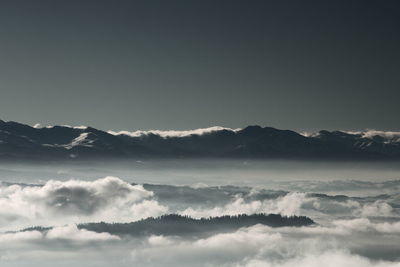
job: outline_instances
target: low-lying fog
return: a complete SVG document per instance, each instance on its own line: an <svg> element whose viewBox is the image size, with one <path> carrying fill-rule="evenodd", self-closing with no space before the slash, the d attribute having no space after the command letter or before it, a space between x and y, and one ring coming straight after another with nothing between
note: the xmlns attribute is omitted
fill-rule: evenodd
<svg viewBox="0 0 400 267"><path fill-rule="evenodd" d="M131 183L145 183L179 185L225 185L275 187L287 186L288 182L301 180L314 181L327 181L337 180L346 181L350 180L369 181L383 181L400 179L400 164L396 162L323 162L295 161L226 160L213 160L165 160L109 161L90 161L35 163L20 162L16 163L0 163L0 181L23 183L43 183L50 179L65 180L73 178L83 180L92 180L107 176L115 176Z"/></svg>
<svg viewBox="0 0 400 267"><path fill-rule="evenodd" d="M395 163L338 163L279 161L222 161L218 160L187 161L164 161L96 162L55 163L0 163L0 266L227 266L320 266L322 262L326 266L374 266L387 267L400 266L400 166ZM274 213L288 216L297 215L310 217L317 224L309 226L272 228L266 225L258 224L229 231L223 229L191 236L177 233L156 235L150 234L141 237L128 235L117 235L103 227L100 232L79 228L77 224L90 222L127 223L168 214L176 214L197 218L259 213ZM35 228L19 231L33 226L53 226L44 232Z"/></svg>

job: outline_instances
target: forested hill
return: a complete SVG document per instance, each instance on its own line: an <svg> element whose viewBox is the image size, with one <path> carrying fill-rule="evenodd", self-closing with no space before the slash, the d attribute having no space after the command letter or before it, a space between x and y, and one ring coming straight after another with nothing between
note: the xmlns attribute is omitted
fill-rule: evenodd
<svg viewBox="0 0 400 267"><path fill-rule="evenodd" d="M130 235L134 236L153 235L175 235L179 236L188 235L200 235L209 232L222 232L233 231L243 227L249 227L257 224L261 224L273 227L278 227L291 226L296 227L313 225L314 221L307 217L303 216L294 216L288 217L275 214L257 214L249 215L227 216L215 217L196 219L186 216L172 214L163 216L156 218L148 218L136 222L126 223L97 223L81 224L77 226L79 228L97 232L105 232L116 235Z"/></svg>
<svg viewBox="0 0 400 267"><path fill-rule="evenodd" d="M315 224L313 220L304 216L284 216L277 214L260 214L228 216L224 216L196 219L186 216L174 214L168 214L156 218L152 217L129 223L107 223L103 222L95 223L78 224L77 228L100 233L109 233L113 235L124 236L132 236L136 237L153 235L174 236L206 236L213 233L219 233L235 231L240 228L253 226L259 224L274 227L294 227L309 226ZM21 231L38 231L46 233L54 227L42 227L38 226L25 229Z"/></svg>

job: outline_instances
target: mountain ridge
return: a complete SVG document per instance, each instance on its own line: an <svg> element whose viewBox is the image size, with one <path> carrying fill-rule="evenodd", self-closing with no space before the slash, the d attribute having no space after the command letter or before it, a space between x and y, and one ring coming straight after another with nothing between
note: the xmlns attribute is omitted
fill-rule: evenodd
<svg viewBox="0 0 400 267"><path fill-rule="evenodd" d="M332 159L345 160L358 159L395 160L400 159L400 133L394 132L351 132L322 130L317 133L309 135L301 134L291 130L283 130L270 127L264 127L253 125L240 129L233 129L221 127L215 127L186 131L151 131L121 132L105 131L89 127L54 126L48 127L34 127L12 121L7 122L0 120L0 159L58 159L125 158L253 158L280 159Z"/></svg>

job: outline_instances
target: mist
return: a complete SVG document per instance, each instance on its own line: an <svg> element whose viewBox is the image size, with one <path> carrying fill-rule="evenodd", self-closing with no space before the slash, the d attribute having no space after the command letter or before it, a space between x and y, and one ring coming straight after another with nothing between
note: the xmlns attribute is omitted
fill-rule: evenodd
<svg viewBox="0 0 400 267"><path fill-rule="evenodd" d="M263 160L232 160L210 159L152 160L145 159L141 160L111 160L85 161L81 160L69 161L40 162L28 161L0 162L0 177L2 181L39 184L50 179L65 180L76 178L84 180L92 180L100 177L115 176L131 183L144 183L161 184L202 186L202 184L209 185L267 186L274 187L290 186L290 182L302 180L325 182L337 180L344 181L348 180L371 181L378 181L395 180L400 178L399 173L400 167L397 162L373 161L364 162L360 161L325 161Z"/></svg>

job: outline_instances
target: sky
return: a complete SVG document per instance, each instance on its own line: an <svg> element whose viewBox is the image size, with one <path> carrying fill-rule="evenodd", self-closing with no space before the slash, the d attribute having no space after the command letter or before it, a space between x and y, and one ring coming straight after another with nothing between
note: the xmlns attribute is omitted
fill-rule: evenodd
<svg viewBox="0 0 400 267"><path fill-rule="evenodd" d="M53 125L57 124L86 125L106 130L191 129L217 125L235 128L254 124L304 131L324 129L358 130L365 129L399 130L400 68L400 3L396 1L327 1L323 0L307 1L238 1L232 0L172 1L58 0L41 1L3 0L0 4L0 118L30 124Z"/></svg>

